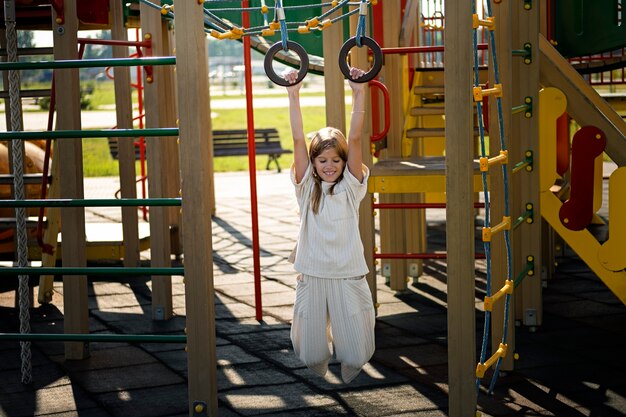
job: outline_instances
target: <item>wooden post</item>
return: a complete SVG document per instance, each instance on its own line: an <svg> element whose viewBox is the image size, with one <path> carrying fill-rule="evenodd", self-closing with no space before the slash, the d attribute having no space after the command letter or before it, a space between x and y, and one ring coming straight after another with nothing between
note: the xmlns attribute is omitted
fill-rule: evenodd
<svg viewBox="0 0 626 417"><path fill-rule="evenodd" d="M388 87L390 98L390 127L387 137L387 148L383 153L385 157L401 157L401 142L403 131L405 106L407 94L406 76L404 72L403 59L407 58L396 54L392 54L385 57L385 63L381 72L381 81ZM380 227L381 253L406 253L406 237L405 210L380 210ZM400 37L401 6L399 1L383 2L383 21L389 22L383 27L385 47L393 47L398 46ZM406 289L407 269L407 261L400 259L383 259L381 263L382 273L388 280L391 289L399 291ZM380 194L381 203L401 203L405 201L402 195L386 194Z"/></svg>
<svg viewBox="0 0 626 417"><path fill-rule="evenodd" d="M476 366L475 341L475 304L474 219L472 178L473 174L473 162L471 157L474 153L472 81L472 3L447 0L445 4L446 18L445 34L446 44L444 56L445 67L444 76L446 88L445 113L446 117L446 136L455 140L446 140L447 250L448 354L449 412L450 417L473 415L476 408L475 370Z"/></svg>
<svg viewBox="0 0 626 417"><path fill-rule="evenodd" d="M208 214L212 203L209 199L210 173L206 163L211 151L207 134L211 129L208 77L208 63L203 26L203 3L185 1L177 5L175 20L177 31L177 68L176 75L179 95L186 98L179 103L180 152L182 173L183 219L185 227L193 229L193 233L184 233L185 261L185 289L187 324L188 381L189 385L189 416L197 415L196 405L204 406L203 415L217 416L217 390L215 328L211 218Z"/></svg>
<svg viewBox="0 0 626 417"><path fill-rule="evenodd" d="M162 160L166 165L162 167L162 180L164 184L164 191L166 195L171 197L180 195L180 174L179 151L177 140L167 136L162 142L164 155L168 155ZM177 99L175 81L175 72L173 66L164 67L162 88L164 96L164 100L161 104L162 108L161 114L163 126L177 126ZM174 253L178 256L182 254L181 233L182 233L180 208L176 207L170 207L166 209L167 215L167 222L170 232L170 253ZM163 46L162 51L163 55L174 55L174 37L172 32L168 28L169 23L165 20L161 20Z"/></svg>
<svg viewBox="0 0 626 417"><path fill-rule="evenodd" d="M133 128L133 120L130 71L129 67L114 67L115 106L118 128L127 129ZM137 192L134 142L137 138L117 138L118 142L119 156L120 193L122 198L137 198ZM138 207L121 207L122 219L124 254L124 265L128 267L137 266L139 262ZM112 40L128 40L127 29L124 24L123 5L120 1L110 1L110 5L112 20L111 30ZM112 51L114 58L128 58L128 47L114 46Z"/></svg>
<svg viewBox="0 0 626 417"><path fill-rule="evenodd" d="M168 127L165 123L165 101L172 98L166 95L166 69L162 66L152 66L152 77L145 76L144 93L146 128ZM150 231L151 267L171 267L171 251L168 212L167 207L150 207ZM146 139L148 154L147 160L149 177L148 184L149 194L152 198L161 197L167 197L166 191L167 157L165 150L164 137L151 137ZM172 316L172 299L171 276L152 276L152 314L154 320L166 320ZM152 42L152 56L164 56L164 43L162 27L162 16L158 11L141 2L140 9L142 31L144 38L149 37Z"/></svg>
<svg viewBox="0 0 626 417"><path fill-rule="evenodd" d="M525 9L523 3L514 4L511 29L512 39L512 49L523 49L524 43L529 43L532 47L531 63L525 63L523 58L515 57L512 66L514 83L512 93L512 106L521 105L528 96L533 103L532 117L526 117L521 113L512 118L512 132L511 143L517 145L512 157L519 161L523 160L524 151L532 151L534 155L534 169L530 172L525 171L518 173L514 179L517 186L513 187L520 192L514 194L511 207L521 211L526 204L532 204L534 213L534 222L520 226L519 235L516 239L514 271L514 276L518 275L525 268L527 257L533 256L535 265L534 275L526 276L516 292L521 294L521 300L516 297L516 305L520 303L517 318L522 320L524 325L532 327L542 325L542 230L540 204L539 170L537 162L539 157L539 103L538 96L540 88L539 37L539 4L532 3L531 9Z"/></svg>
<svg viewBox="0 0 626 417"><path fill-rule="evenodd" d="M343 43L343 22L339 20L331 26L323 31L323 51L325 59L324 72L324 76L326 107L326 124L342 131L347 135L346 128L345 101L345 77L339 69L337 62L340 49Z"/></svg>
<svg viewBox="0 0 626 417"><path fill-rule="evenodd" d="M373 257L375 242L375 226L374 221L371 195L367 195L362 202L359 209L359 229L364 248L365 258L370 272L367 277L368 282L371 292L374 305L377 306L376 266ZM363 131L361 152L362 152L363 163L371 170L373 163L373 158L370 149L370 137L372 133L371 117L366 118ZM352 60L354 66L364 69L368 69L368 53L367 48L353 48L353 52ZM353 15L350 20L351 33L355 33L358 19L358 15ZM366 100L366 114L371 114L370 97L368 93Z"/></svg>
<svg viewBox="0 0 626 417"><path fill-rule="evenodd" d="M82 151L82 139L63 139L58 141L54 158L59 158L59 167L60 197L70 199L84 199ZM64 93L57 95L57 130L81 130L79 69L57 69L55 73L56 90ZM86 267L86 253L85 212L83 207L63 208L61 212L62 236L62 262L64 267ZM64 316L64 329L66 333L88 333L87 279L85 275L63 276ZM64 21L60 24L56 22L57 14L53 11L54 60L78 60L77 32L78 24L76 8L76 0L67 0L64 5ZM65 342L65 359L84 359L88 354L88 344L83 342Z"/></svg>
<svg viewBox="0 0 626 417"><path fill-rule="evenodd" d="M503 94L501 99L503 116L504 139L506 148L509 152L509 162L507 168L509 180L510 206L510 215L513 220L524 212L524 204L519 202L519 198L512 198L518 187L513 186L520 176L512 177L510 167L523 159L524 152L519 150L517 146L518 140L508 140L516 134L511 131L511 120L512 106L511 102L512 80L511 67L512 63L511 32L507 29L511 24L511 2L503 2L494 5L492 9L496 24L495 34L496 52L498 61L499 79L503 89ZM491 331L492 355L496 351L503 338L504 322L508 319L507 354L501 361L500 370L513 370L513 354L515 350L515 331L513 309L513 297L511 297L511 306L508 317L504 318L504 297L499 300L493 308L491 320ZM498 233L493 236L491 247L491 274L492 280L491 295L503 287L507 276L507 252L503 233ZM489 186L490 194L491 216L490 222L492 227L501 222L505 212L504 180L502 172L502 166L498 165L491 166ZM491 96L489 104L489 118L490 122L489 139L489 155L493 157L499 154L501 150L497 106L495 97ZM493 54L489 54L489 80L495 80L493 60ZM513 257L515 266L524 264L518 257ZM516 232L511 230L509 235L512 242ZM519 175L525 175L524 171Z"/></svg>

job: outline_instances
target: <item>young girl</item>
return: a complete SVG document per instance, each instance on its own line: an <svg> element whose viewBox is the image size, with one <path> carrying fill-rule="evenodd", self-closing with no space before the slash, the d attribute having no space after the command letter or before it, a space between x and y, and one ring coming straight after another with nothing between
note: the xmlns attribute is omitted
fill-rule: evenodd
<svg viewBox="0 0 626 417"><path fill-rule="evenodd" d="M353 105L348 142L339 130L331 127L322 128L315 134L307 151L299 98L300 84L288 86L290 120L294 144L294 163L291 170L291 176L300 210L300 228L295 257L294 267L298 272L291 338L295 353L309 368L321 376L326 374L329 361L333 354L340 363L342 380L347 383L354 379L373 354L375 347L374 333L375 315L370 289L364 275L368 273L358 226L359 205L367 191L368 168L362 164L361 139L364 120L365 84L351 81ZM365 72L353 67L350 73L353 80L361 77ZM295 82L298 73L293 71L282 76L291 83Z"/></svg>

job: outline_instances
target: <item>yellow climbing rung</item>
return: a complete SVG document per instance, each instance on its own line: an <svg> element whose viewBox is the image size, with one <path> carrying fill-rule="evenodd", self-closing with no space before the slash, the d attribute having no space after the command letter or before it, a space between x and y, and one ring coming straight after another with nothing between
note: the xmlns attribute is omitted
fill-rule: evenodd
<svg viewBox="0 0 626 417"><path fill-rule="evenodd" d="M484 96L492 95L496 97L502 97L502 83L495 84L493 88L483 88L479 86L473 86L473 92L474 102L478 102L482 101Z"/></svg>
<svg viewBox="0 0 626 417"><path fill-rule="evenodd" d="M507 352L508 346L507 344L500 343L497 350L484 364L478 363L476 370L476 375L479 379L483 377L487 369L493 365L499 358L505 357Z"/></svg>
<svg viewBox="0 0 626 417"><path fill-rule="evenodd" d="M484 301L484 307L485 311L492 311L494 303L501 298L506 294L512 294L514 289L514 281L506 279L503 287L497 292L491 296L485 296Z"/></svg>
<svg viewBox="0 0 626 417"><path fill-rule="evenodd" d="M305 23L307 24L298 26L298 33L310 33L310 29L316 27L321 24L319 20L316 16L315 18L307 20Z"/></svg>
<svg viewBox="0 0 626 417"><path fill-rule="evenodd" d="M511 216L503 216L502 222L492 227L483 227L482 234L483 242L490 242L493 234L497 233L504 230L510 230L511 226Z"/></svg>
<svg viewBox="0 0 626 417"><path fill-rule="evenodd" d="M322 30L323 30L331 26L333 22L329 19L325 19L327 20L322 21L320 25L319 24L319 29Z"/></svg>
<svg viewBox="0 0 626 417"><path fill-rule="evenodd" d="M494 158L481 157L479 161L479 167L481 172L487 172L490 166L499 163L504 164L508 163L508 150L501 150L498 156L492 157Z"/></svg>
<svg viewBox="0 0 626 417"><path fill-rule="evenodd" d="M244 30L240 28L232 28L230 31L222 33L216 34L215 35L215 31L211 31L212 36L217 38L221 40L223 39L227 39L236 40L241 38L244 34Z"/></svg>
<svg viewBox="0 0 626 417"><path fill-rule="evenodd" d="M488 17L484 19L480 19L477 14L473 14L472 18L473 22L473 29L477 29L479 26L483 26L491 30L495 30L495 18L493 17Z"/></svg>

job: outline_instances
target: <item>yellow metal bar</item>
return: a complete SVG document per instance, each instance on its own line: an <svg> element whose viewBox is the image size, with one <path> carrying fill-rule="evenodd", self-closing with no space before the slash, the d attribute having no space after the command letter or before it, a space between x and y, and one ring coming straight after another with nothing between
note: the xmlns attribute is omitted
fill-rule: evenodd
<svg viewBox="0 0 626 417"><path fill-rule="evenodd" d="M511 230L511 216L503 216L502 222L492 227L483 227L482 232L482 237L484 242L490 242L493 234L497 233L504 230Z"/></svg>
<svg viewBox="0 0 626 417"><path fill-rule="evenodd" d="M512 294L514 289L514 281L506 279L503 287L497 292L491 296L485 296L484 301L484 307L485 311L492 311L494 303L504 296L506 294Z"/></svg>
<svg viewBox="0 0 626 417"><path fill-rule="evenodd" d="M497 350L484 364L478 363L476 370L476 375L479 379L483 377L487 369L493 365L499 358L505 357L507 352L508 346L507 344L500 343Z"/></svg>
<svg viewBox="0 0 626 417"><path fill-rule="evenodd" d="M501 150L498 156L490 158L485 157L481 157L479 161L479 167L481 172L486 172L490 168L488 167L497 163L504 164L508 163L508 150Z"/></svg>

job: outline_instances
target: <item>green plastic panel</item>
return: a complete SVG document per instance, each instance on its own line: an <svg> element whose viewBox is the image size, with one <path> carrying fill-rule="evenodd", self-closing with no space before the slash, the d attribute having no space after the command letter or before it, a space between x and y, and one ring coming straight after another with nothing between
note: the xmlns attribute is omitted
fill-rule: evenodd
<svg viewBox="0 0 626 417"><path fill-rule="evenodd" d="M554 22L555 26L554 39L557 43L556 47L563 56L572 57L602 53L626 47L626 12L623 1L615 0L555 0ZM621 4L622 12L618 10Z"/></svg>
<svg viewBox="0 0 626 417"><path fill-rule="evenodd" d="M322 14L321 5L321 0L294 0L283 2L286 22L291 24L296 22L302 24L307 20L314 18ZM323 57L323 50L322 33L319 31L315 31L305 34L289 31L288 36L289 40L297 42L311 55ZM240 2L224 1L210 1L205 3L205 8L212 11L218 17L229 21L237 25L241 26L241 11L221 11L225 9L237 8ZM249 17L250 21L250 27L259 27L264 25L263 13L259 10L250 13ZM269 0L265 2L270 10L267 15L268 22L272 21L274 17L274 1ZM265 38L272 44L281 40L280 30L275 36ZM249 0L249 8L253 9L261 6L261 0ZM337 17L337 13L334 13L331 18ZM297 8L289 8L297 5ZM290 24L289 29L293 28Z"/></svg>

